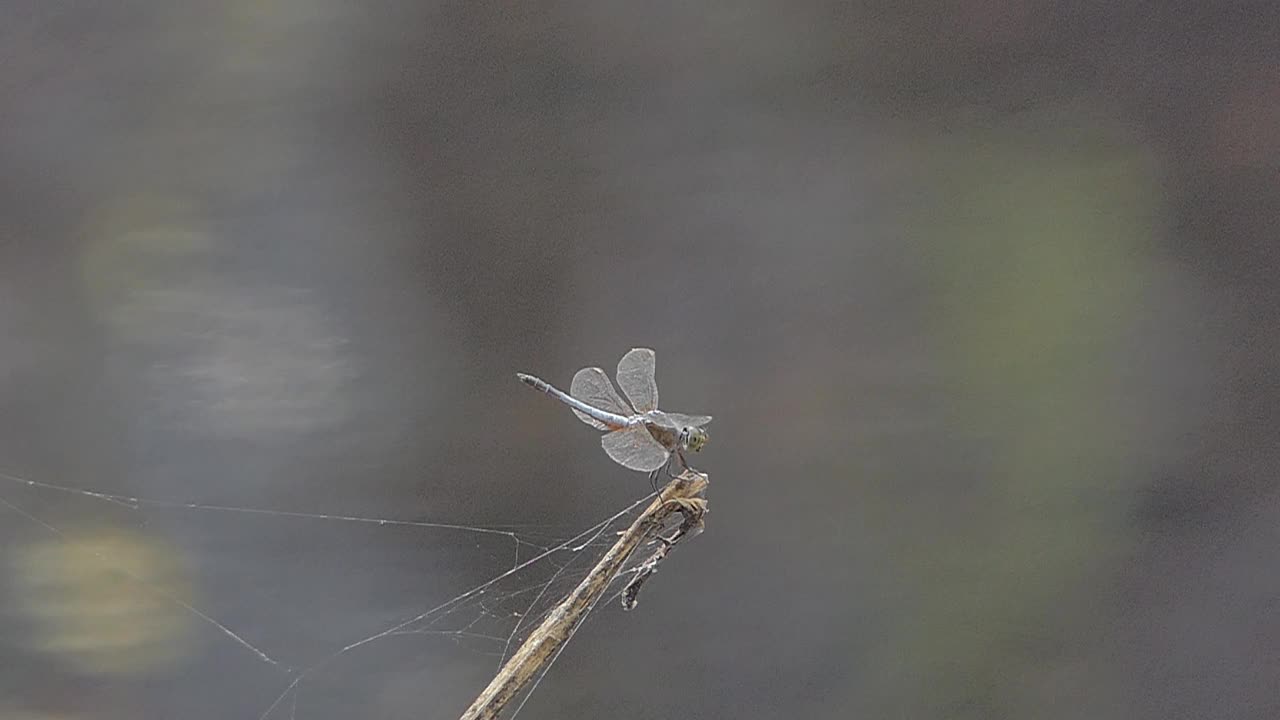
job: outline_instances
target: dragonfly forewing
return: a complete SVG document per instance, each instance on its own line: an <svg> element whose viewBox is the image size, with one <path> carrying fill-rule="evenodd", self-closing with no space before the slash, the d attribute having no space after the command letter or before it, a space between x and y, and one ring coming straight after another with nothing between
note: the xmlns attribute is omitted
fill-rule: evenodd
<svg viewBox="0 0 1280 720"><path fill-rule="evenodd" d="M665 464L669 456L669 451L656 441L643 424L634 424L622 429L607 433L602 438L602 446L611 459L629 469L646 472L651 472L660 468Z"/></svg>
<svg viewBox="0 0 1280 720"><path fill-rule="evenodd" d="M627 352L619 362L617 369L618 384L629 399L636 412L643 413L658 409L658 391L655 377L656 369L655 352L646 348L637 348Z"/></svg>
<svg viewBox="0 0 1280 720"><path fill-rule="evenodd" d="M713 418L711 416L697 415L689 415L681 413L659 411L659 415L665 416L666 422L675 427L682 429L686 427L701 427L710 423Z"/></svg>

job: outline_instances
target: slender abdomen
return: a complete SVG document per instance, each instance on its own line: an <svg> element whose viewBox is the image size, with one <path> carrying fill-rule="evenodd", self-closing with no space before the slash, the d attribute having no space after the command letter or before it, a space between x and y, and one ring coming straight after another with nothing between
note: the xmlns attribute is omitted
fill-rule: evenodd
<svg viewBox="0 0 1280 720"><path fill-rule="evenodd" d="M520 381L540 391L551 394L554 389L549 383L537 377L522 373L517 373L517 376Z"/></svg>
<svg viewBox="0 0 1280 720"><path fill-rule="evenodd" d="M630 422L630 418L597 408L567 394L543 380L534 376L521 373L517 373L518 379L533 388L552 396L576 411L593 419L604 426L600 429L616 429L627 426ZM584 419L589 424L594 424L589 421Z"/></svg>

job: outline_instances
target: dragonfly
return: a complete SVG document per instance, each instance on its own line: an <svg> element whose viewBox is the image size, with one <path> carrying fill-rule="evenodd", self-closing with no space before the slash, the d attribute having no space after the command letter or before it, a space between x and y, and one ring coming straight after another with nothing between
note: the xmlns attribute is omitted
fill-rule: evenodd
<svg viewBox="0 0 1280 720"><path fill-rule="evenodd" d="M666 412L658 409L655 352L647 348L635 348L626 353L618 363L616 379L627 400L620 396L604 371L597 367L583 368L574 375L568 394L539 378L525 373L516 373L520 381L565 403L582 422L604 432L601 441L602 447L611 459L628 469L650 473L650 482L655 484L663 468L671 476L670 465L675 458L685 470L690 469L684 455L685 450L699 452L710 439L703 427L712 421L711 416Z"/></svg>

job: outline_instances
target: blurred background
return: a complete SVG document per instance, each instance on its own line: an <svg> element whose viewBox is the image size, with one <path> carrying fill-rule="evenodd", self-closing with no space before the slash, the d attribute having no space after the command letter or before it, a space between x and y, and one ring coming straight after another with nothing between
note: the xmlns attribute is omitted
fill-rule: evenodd
<svg viewBox="0 0 1280 720"><path fill-rule="evenodd" d="M25 2L0 2L0 492L0 718L455 718L489 679L499 657L454 635L407 634L332 655L509 570L526 531L565 540L648 493L645 477L614 466L570 413L514 381L522 370L564 386L581 365L611 367L631 346L655 347L664 409L716 416L697 466L711 475L709 529L670 558L631 614L602 604L541 684L520 718L1273 718L1280 715L1280 536L1277 227L1280 216L1280 6L1270 2L1072 3L1043 0L685 3ZM509 596L441 621L454 632L521 612L522 597ZM518 529L515 535L338 520L336 516Z"/></svg>

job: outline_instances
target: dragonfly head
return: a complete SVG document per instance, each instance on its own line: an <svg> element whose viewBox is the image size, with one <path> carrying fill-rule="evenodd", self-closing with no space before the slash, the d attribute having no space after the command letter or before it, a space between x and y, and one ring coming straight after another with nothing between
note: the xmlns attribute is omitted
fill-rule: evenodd
<svg viewBox="0 0 1280 720"><path fill-rule="evenodd" d="M685 427L681 433L681 445L685 448L695 452L700 451L704 445L708 442L709 437L704 429L697 427Z"/></svg>

